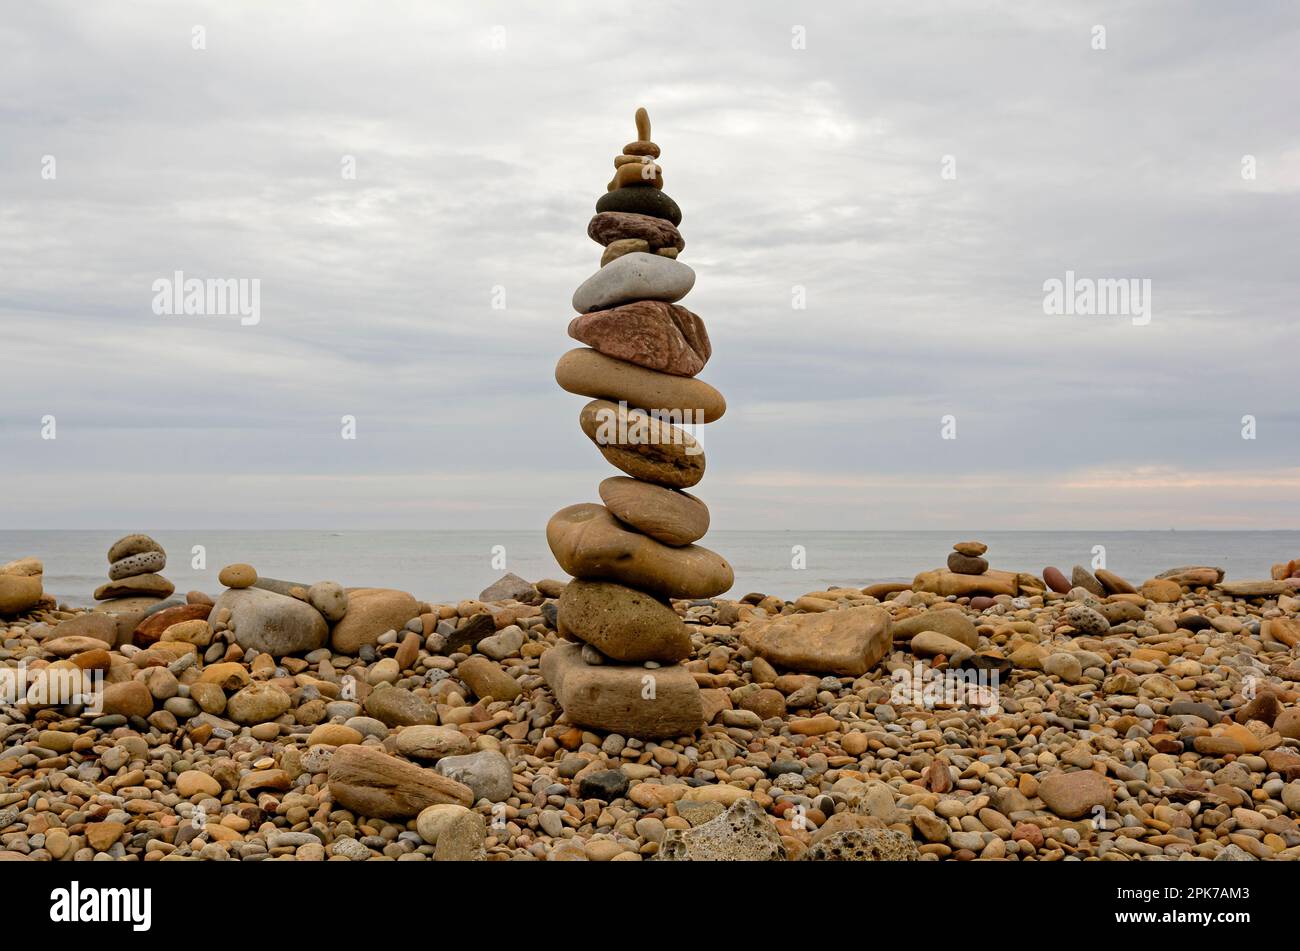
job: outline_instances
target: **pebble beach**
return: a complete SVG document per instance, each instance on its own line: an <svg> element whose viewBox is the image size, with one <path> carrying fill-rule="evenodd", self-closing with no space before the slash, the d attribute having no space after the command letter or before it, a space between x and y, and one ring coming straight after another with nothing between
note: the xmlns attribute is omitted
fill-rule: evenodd
<svg viewBox="0 0 1300 951"><path fill-rule="evenodd" d="M998 571L980 542L959 542L946 565L904 583L809 592L791 602L756 592L739 599L672 599L669 614L642 619L684 637L680 672L700 694L699 728L666 736L661 728L676 680L642 706L576 688L567 713L542 670L548 654L581 648L591 670L610 657L562 629L567 581L506 576L471 600L431 604L406 591L260 578L253 565L227 565L219 592L169 592L161 546L138 534L119 541L96 609L67 608L40 593L41 562L31 557L0 568L0 652L9 688L0 711L0 848L5 859L34 861L823 860L1177 861L1290 860L1300 856L1300 601L1295 562L1277 562L1269 579L1233 581L1212 566L1182 566L1134 583L1106 571ZM57 672L76 672L94 686L80 699L50 696ZM620 731L581 725L593 715L620 723ZM670 670L654 660L638 663L638 677Z"/></svg>

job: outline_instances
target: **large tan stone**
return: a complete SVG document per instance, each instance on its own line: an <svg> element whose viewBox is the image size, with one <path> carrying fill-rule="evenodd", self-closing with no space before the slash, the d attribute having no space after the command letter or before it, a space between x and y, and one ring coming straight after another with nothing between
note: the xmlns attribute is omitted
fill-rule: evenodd
<svg viewBox="0 0 1300 951"><path fill-rule="evenodd" d="M569 643L556 646L543 653L541 660L542 673L570 721L578 725L640 738L659 738L689 734L703 726L703 707L698 686L689 671L679 665L650 669L639 666L587 665L581 657L581 645Z"/></svg>
<svg viewBox="0 0 1300 951"><path fill-rule="evenodd" d="M152 573L145 573L113 581L109 581L97 588L93 595L94 599L100 601L119 598L145 596L166 598L176 590L174 584L160 574Z"/></svg>
<svg viewBox="0 0 1300 951"><path fill-rule="evenodd" d="M859 677L875 666L891 648L890 617L886 610L877 605L808 614L794 614L749 624L741 632L742 643L772 663L795 670Z"/></svg>
<svg viewBox="0 0 1300 951"><path fill-rule="evenodd" d="M940 633L973 649L978 648L979 642L975 624L961 610L947 609L936 609L893 621L891 629L892 637L896 640L909 640L915 635L925 631L932 631Z"/></svg>
<svg viewBox="0 0 1300 951"><path fill-rule="evenodd" d="M700 546L671 547L623 527L603 505L584 503L564 508L552 517L547 526L547 540L552 552L563 569L576 578L613 581L670 598L708 598L726 593L734 582L732 567L718 554Z"/></svg>
<svg viewBox="0 0 1300 951"><path fill-rule="evenodd" d="M250 725L272 721L293 706L290 697L276 685L265 682L254 682L235 693L227 702L227 715L237 723Z"/></svg>
<svg viewBox="0 0 1300 951"><path fill-rule="evenodd" d="M942 569L918 574L912 582L912 591L936 593L945 596L967 596L982 595L995 596L1001 594L1016 596L1019 592L1017 574L1009 572L990 570L981 575L964 575Z"/></svg>
<svg viewBox="0 0 1300 951"><path fill-rule="evenodd" d="M60 638L70 636L90 637L101 641L110 648L116 644L118 635L118 625L114 619L104 614L89 612L62 621L54 628L53 635Z"/></svg>
<svg viewBox="0 0 1300 951"><path fill-rule="evenodd" d="M337 803L361 816L384 818L406 818L417 815L428 806L443 803L451 803L469 807L473 802L473 794L468 786L370 747L361 745L348 745L336 749L328 766L328 783L330 794Z"/></svg>
<svg viewBox="0 0 1300 951"><path fill-rule="evenodd" d="M28 556L23 558L16 559L0 566L0 575L10 575L17 576L38 577L43 575L43 562L35 557Z"/></svg>
<svg viewBox="0 0 1300 951"><path fill-rule="evenodd" d="M663 373L609 357L589 348L577 348L566 353L557 363L555 377L560 386L569 392L614 402L625 401L630 407L662 412L667 420L680 423L708 423L720 418L725 412L726 404L722 394L706 383L697 379Z"/></svg>
<svg viewBox="0 0 1300 951"><path fill-rule="evenodd" d="M1103 775L1090 769L1071 772L1055 771L1041 781L1038 788L1038 795L1053 812L1066 819L1078 819L1092 815L1096 806L1108 808L1113 804L1114 794L1111 785Z"/></svg>
<svg viewBox="0 0 1300 951"><path fill-rule="evenodd" d="M675 663L689 657L692 643L686 626L673 609L644 592L621 585L607 582L576 580L567 585L558 602L557 615L560 633L581 639L615 660L626 662L653 660L665 663Z"/></svg>
<svg viewBox="0 0 1300 951"><path fill-rule="evenodd" d="M402 630L406 623L420 614L419 602L409 593L393 589L375 588L363 588L349 590L347 612L334 627L331 639L333 649L342 653L355 654L366 644L375 644L380 636L390 630Z"/></svg>
<svg viewBox="0 0 1300 951"><path fill-rule="evenodd" d="M29 610L37 605L43 597L43 564L35 558L24 558L0 566L0 615L13 615Z"/></svg>
<svg viewBox="0 0 1300 951"><path fill-rule="evenodd" d="M675 547L691 544L706 534L710 520L709 510L701 500L686 492L623 476L609 477L600 483L599 492L604 504L618 520L662 543Z"/></svg>
<svg viewBox="0 0 1300 951"><path fill-rule="evenodd" d="M219 615L225 608L231 612L229 622L235 633L236 643L246 649L256 649L276 657L313 651L324 645L329 632L323 616L307 602L256 587L227 589L218 597L212 610L212 615Z"/></svg>
<svg viewBox="0 0 1300 951"><path fill-rule="evenodd" d="M610 464L637 479L671 488L687 488L701 481L705 470L705 458L703 449L696 440L682 429L660 421L640 410L633 410L605 400L594 400L584 406L579 415L579 426Z"/></svg>

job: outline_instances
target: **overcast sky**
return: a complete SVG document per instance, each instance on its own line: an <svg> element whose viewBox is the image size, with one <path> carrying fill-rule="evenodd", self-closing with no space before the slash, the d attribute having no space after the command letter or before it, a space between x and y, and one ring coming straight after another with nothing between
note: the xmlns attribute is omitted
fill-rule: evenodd
<svg viewBox="0 0 1300 951"><path fill-rule="evenodd" d="M640 104L648 108L697 283L684 303L707 321L715 354L701 376L728 396L728 415L700 431L709 473L697 489L720 528L1300 528L1300 378L1296 348L1300 294L1300 9L1290 3L727 3L221 3L14 3L0 20L0 528L540 528L559 506L589 500L610 469L576 426L582 401L553 383L575 287L597 268L600 249L584 232ZM260 318L155 315L153 283L180 270L188 277L260 280ZM1044 283L1076 276L1151 281L1151 318L1045 314ZM356 417L356 440L341 439L342 416ZM1257 439L1242 439L1244 415L1255 416ZM955 417L956 439L940 438L945 415Z"/></svg>

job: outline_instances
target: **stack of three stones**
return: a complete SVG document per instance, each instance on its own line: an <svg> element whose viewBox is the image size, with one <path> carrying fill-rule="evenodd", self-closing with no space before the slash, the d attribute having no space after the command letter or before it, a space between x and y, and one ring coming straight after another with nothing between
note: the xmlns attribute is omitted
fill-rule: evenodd
<svg viewBox="0 0 1300 951"><path fill-rule="evenodd" d="M107 556L109 563L109 581L96 589L93 596L98 602L127 598L166 598L174 592L175 586L159 573L166 567L166 554L162 546L149 536L142 534L132 534L119 539L110 547Z"/></svg>
<svg viewBox="0 0 1300 951"><path fill-rule="evenodd" d="M712 354L702 319L678 303L694 285L695 271L675 258L686 246L677 228L681 215L676 203L662 191L663 178L645 109L636 114L638 136L615 160L615 177L589 225L587 234L605 247L600 269L575 291L569 335L588 346L567 352L556 367L556 380L567 391L593 398L581 411L578 423L607 461L627 475L605 479L598 488L603 504L578 504L559 511L547 525L548 544L562 568L574 577L558 602L559 632L571 641L543 654L542 671L572 724L646 738L689 734L703 725L703 706L693 675L679 663L692 653L689 632L670 602L674 599L703 599L722 594L732 586L734 572L724 558L694 543L706 533L710 517L704 503L686 491L703 477L706 459L698 442L678 426L716 421L726 410L720 392L695 378Z"/></svg>

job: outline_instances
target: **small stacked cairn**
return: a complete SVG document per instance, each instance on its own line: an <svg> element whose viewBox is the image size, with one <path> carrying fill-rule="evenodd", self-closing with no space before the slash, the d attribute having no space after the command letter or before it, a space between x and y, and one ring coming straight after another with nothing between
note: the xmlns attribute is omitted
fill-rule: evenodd
<svg viewBox="0 0 1300 951"><path fill-rule="evenodd" d="M154 540L145 534L132 534L119 539L110 548L107 555L110 565L108 574L110 581L96 589L93 596L97 602L122 598L145 597L166 598L174 592L175 586L159 573L166 567L166 551Z"/></svg>
<svg viewBox="0 0 1300 951"><path fill-rule="evenodd" d="M983 542L973 540L957 542L948 554L945 568L922 572L912 580L911 589L916 592L932 593L945 597L967 597L977 599L971 604L981 611L989 599L1003 595L1014 597L1041 594L1045 589L1044 582L1033 574L992 569L986 557L988 546Z"/></svg>
<svg viewBox="0 0 1300 951"><path fill-rule="evenodd" d="M987 544L977 541L963 541L953 545L953 550L947 557L947 568L954 573L966 575L983 575L989 570L989 562L983 556L988 550Z"/></svg>
<svg viewBox="0 0 1300 951"><path fill-rule="evenodd" d="M567 585L557 605L557 629L570 641L545 652L541 669L570 722L591 728L646 738L686 735L704 722L701 694L692 675L681 663L691 652L691 640L671 599L706 599L725 593L734 582L731 566L719 555L694 543L706 533L710 516L704 503L686 491L702 479L706 460L698 442L675 424L709 423L723 416L726 401L716 389L694 378L712 355L704 322L678 303L694 285L694 270L675 259L684 248L678 205L662 190L663 178L645 109L636 110L637 138L614 159L615 174L588 227L588 235L604 247L599 269L574 293L569 335L588 346L567 352L557 364L556 379L563 389L592 399L581 410L579 424L607 461L627 475L608 478L598 486L603 504L579 503L554 514L547 527L548 544L562 568L577 579Z"/></svg>

